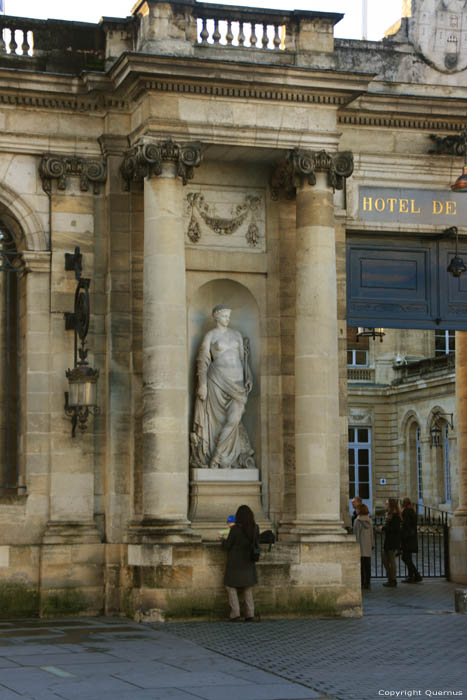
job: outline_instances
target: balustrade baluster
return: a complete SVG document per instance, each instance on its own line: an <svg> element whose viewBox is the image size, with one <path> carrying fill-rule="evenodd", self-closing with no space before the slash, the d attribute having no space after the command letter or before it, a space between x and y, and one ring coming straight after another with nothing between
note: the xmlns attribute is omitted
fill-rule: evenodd
<svg viewBox="0 0 467 700"><path fill-rule="evenodd" d="M220 43L221 36L218 25L220 20L216 19L214 21L214 27L213 40L216 45Z"/></svg>
<svg viewBox="0 0 467 700"><path fill-rule="evenodd" d="M202 44L206 44L208 43L209 33L207 29L207 21L204 17L202 20L202 30L200 33L201 42Z"/></svg>
<svg viewBox="0 0 467 700"><path fill-rule="evenodd" d="M239 46L243 46L244 44L245 39L244 28L244 22L240 21L239 23L239 27L238 42Z"/></svg>
<svg viewBox="0 0 467 700"><path fill-rule="evenodd" d="M3 29L0 29L0 54L2 53L6 53L6 46L5 42L3 38Z"/></svg>
<svg viewBox="0 0 467 700"><path fill-rule="evenodd" d="M268 31L268 25L265 23L263 23L262 28L263 26L262 45L265 50L268 47L269 39L267 31Z"/></svg>
<svg viewBox="0 0 467 700"><path fill-rule="evenodd" d="M275 32L273 40L273 44L275 49L279 49L281 44L280 31L280 25L274 25Z"/></svg>
<svg viewBox="0 0 467 700"><path fill-rule="evenodd" d="M255 48L256 46L257 41L256 30L256 25L253 23L251 23L251 28L250 43L251 47Z"/></svg>
<svg viewBox="0 0 467 700"><path fill-rule="evenodd" d="M231 27L231 20L228 20L227 24L227 28L226 39L228 45L231 45L233 40L233 35Z"/></svg>
<svg viewBox="0 0 467 700"><path fill-rule="evenodd" d="M27 38L27 30L22 30L23 36L23 41L21 47L22 51L22 55L28 55L29 49L29 44Z"/></svg>
<svg viewBox="0 0 467 700"><path fill-rule="evenodd" d="M10 28L11 37L10 38L9 49L11 54L15 54L18 46L15 39L15 29Z"/></svg>

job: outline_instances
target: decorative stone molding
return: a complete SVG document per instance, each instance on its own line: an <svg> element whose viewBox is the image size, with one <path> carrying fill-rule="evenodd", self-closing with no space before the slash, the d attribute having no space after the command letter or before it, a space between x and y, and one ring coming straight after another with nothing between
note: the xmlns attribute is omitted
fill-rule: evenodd
<svg viewBox="0 0 467 700"><path fill-rule="evenodd" d="M187 236L191 243L198 243L201 237L200 218L211 231L220 236L228 236L233 234L245 223L251 219L244 237L249 247L257 247L260 237L260 232L256 222L256 218L261 202L260 196L246 194L242 202L234 207L234 215L230 217L221 217L216 214L201 192L189 192L186 197L187 206L190 216L187 232Z"/></svg>
<svg viewBox="0 0 467 700"><path fill-rule="evenodd" d="M175 162L177 170L177 175L181 178L184 185L193 178L194 168L199 166L201 160L200 143L178 144L170 139L162 142L150 141L142 141L135 146L126 154L121 167L122 176L126 183L125 189L129 190L131 181L143 180L145 177L158 176L162 173L162 162Z"/></svg>
<svg viewBox="0 0 467 700"><path fill-rule="evenodd" d="M345 179L353 173L353 156L351 152L344 152L329 154L324 150L320 151L306 151L299 149L291 150L285 160L278 164L271 178L271 190L272 198L277 200L281 191L285 192L286 197L290 199L294 197L296 188L304 180L310 185L316 185L316 172L328 172L328 186L339 190L343 189Z"/></svg>
<svg viewBox="0 0 467 700"><path fill-rule="evenodd" d="M435 134L428 134L433 143L433 147L427 152L431 154L442 155L466 156L467 147L467 128L464 128L461 133L449 135L445 137L442 137Z"/></svg>
<svg viewBox="0 0 467 700"><path fill-rule="evenodd" d="M57 180L57 188L65 191L67 184L68 177L80 177L80 190L87 193L91 182L93 186L94 195L99 193L100 185L106 181L107 175L107 166L105 160L89 159L77 156L67 156L52 154L44 154L39 165L39 173L42 180L42 184L43 190L47 193L51 193L52 183L53 179Z"/></svg>

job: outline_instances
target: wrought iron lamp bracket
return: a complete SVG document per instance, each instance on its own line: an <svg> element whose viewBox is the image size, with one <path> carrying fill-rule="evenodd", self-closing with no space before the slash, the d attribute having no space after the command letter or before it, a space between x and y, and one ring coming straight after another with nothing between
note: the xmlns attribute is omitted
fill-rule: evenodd
<svg viewBox="0 0 467 700"><path fill-rule="evenodd" d="M90 320L90 305L89 290L91 279L82 277L82 255L78 246L73 254L65 253L65 271L74 271L77 284L74 300L74 312L65 312L65 330L74 330L74 367L66 372L66 376L70 383L70 391L65 393L65 403L64 408L65 414L72 419L72 437L75 437L76 427L85 432L88 415L97 415L101 412L95 401L96 386L99 370L89 367L87 359L88 351L86 343ZM70 405L70 393L72 389L74 400ZM83 393L77 392L80 387Z"/></svg>

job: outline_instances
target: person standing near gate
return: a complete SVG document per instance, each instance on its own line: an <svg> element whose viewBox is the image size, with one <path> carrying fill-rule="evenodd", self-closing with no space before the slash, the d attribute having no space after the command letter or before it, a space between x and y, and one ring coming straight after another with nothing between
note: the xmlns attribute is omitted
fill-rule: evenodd
<svg viewBox="0 0 467 700"><path fill-rule="evenodd" d="M384 542L383 547L382 562L387 574L388 580L383 586L388 587L397 587L396 572L396 553L400 548L401 514L397 500L393 498L389 498L386 502L386 519L383 525L378 526L379 530L384 532Z"/></svg>
<svg viewBox="0 0 467 700"><path fill-rule="evenodd" d="M418 552L417 521L417 513L413 507L410 499L407 496L402 502L401 548L402 552L402 559L406 565L408 574L407 578L402 581L404 583L416 583L422 581L422 577L418 571L412 560L412 554Z"/></svg>
<svg viewBox="0 0 467 700"><path fill-rule="evenodd" d="M360 547L361 559L360 557L361 567L361 585L362 589L370 590L371 568L371 556L373 544L373 525L369 515L369 510L365 504L361 503L356 504L356 517L353 526L353 532Z"/></svg>

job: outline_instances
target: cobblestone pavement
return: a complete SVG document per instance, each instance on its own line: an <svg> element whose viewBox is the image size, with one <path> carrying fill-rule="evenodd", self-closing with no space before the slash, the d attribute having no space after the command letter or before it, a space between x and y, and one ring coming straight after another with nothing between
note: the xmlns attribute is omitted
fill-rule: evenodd
<svg viewBox="0 0 467 700"><path fill-rule="evenodd" d="M428 697L427 692L445 691L444 696L456 693L467 698L467 617L454 612L454 589L459 586L439 580L413 585L400 585L395 589L384 588L381 582L373 583L372 591L365 592L363 617L355 619L309 619L264 621L245 630L243 626L220 623L173 623L166 626L172 633L224 654L229 657L275 673L282 678L299 683L326 697L342 700L376 700L382 697L398 697L384 693L392 691L407 691L401 697Z"/></svg>
<svg viewBox="0 0 467 700"><path fill-rule="evenodd" d="M143 624L116 618L50 620L0 621L0 700L27 698L37 700L245 700L376 700L382 697L427 697L426 691L467 698L467 616L454 613L454 585L439 581L426 581L418 585L386 589L377 581L364 600L363 618L263 620L260 624L232 624L225 622L202 622Z"/></svg>

